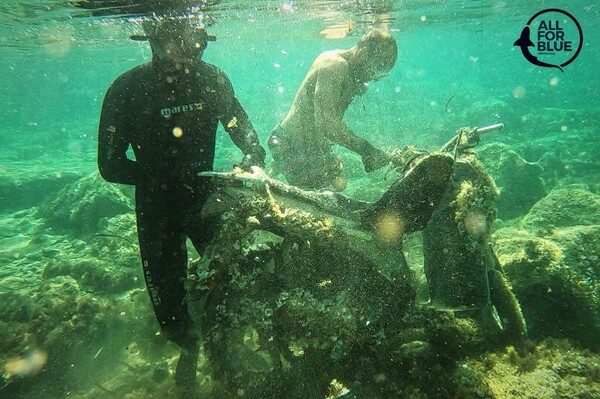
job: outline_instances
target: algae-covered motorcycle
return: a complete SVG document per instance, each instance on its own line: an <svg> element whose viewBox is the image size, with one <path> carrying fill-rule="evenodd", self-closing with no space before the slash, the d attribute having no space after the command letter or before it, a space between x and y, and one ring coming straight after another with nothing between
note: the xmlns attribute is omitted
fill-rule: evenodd
<svg viewBox="0 0 600 399"><path fill-rule="evenodd" d="M416 362L433 364L445 356L458 357L484 345L490 336L520 337L525 334L525 322L490 245L491 226L495 216L494 201L498 193L493 181L477 162L471 149L479 140L480 134L503 127L497 125L481 129L462 129L439 151L430 153L410 146L391 152L394 167L400 171L398 179L374 202L366 202L328 191L306 191L271 178L260 170L200 173L216 186L212 199L205 205L205 217L221 219L219 230L200 261L195 263L191 289L191 303L195 303L212 374L217 380L211 385L212 395L235 395L253 398L282 397L339 397L351 392L362 397L398 395L398 386L389 379L412 374ZM404 235L422 230L424 266L430 298L427 303L416 303L416 279L405 258L402 247ZM462 316L474 321L480 338L467 342Z"/></svg>

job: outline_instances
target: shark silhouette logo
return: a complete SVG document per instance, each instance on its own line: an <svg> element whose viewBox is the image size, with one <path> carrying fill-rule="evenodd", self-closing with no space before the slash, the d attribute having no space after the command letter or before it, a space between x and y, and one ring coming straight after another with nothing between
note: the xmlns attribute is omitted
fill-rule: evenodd
<svg viewBox="0 0 600 399"><path fill-rule="evenodd" d="M547 9L539 12L530 18L526 25L521 32L520 36L512 45L520 47L522 53L526 60L532 64L542 67L559 69L563 73L563 67L571 63L579 54L581 50L583 42L583 35L581 27L576 19L570 14L565 11L558 9ZM531 38L532 30L534 34L534 39L538 42L534 43ZM533 54L530 48L534 49L536 55ZM577 45L576 50L573 44Z"/></svg>

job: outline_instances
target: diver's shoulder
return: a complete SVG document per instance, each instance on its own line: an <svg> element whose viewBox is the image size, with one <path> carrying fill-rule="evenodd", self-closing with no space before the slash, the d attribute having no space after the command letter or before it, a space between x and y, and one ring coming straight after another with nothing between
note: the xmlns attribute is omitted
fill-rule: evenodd
<svg viewBox="0 0 600 399"><path fill-rule="evenodd" d="M316 61L322 61L333 62L346 63L346 59L341 55L340 50L328 50L319 54L315 60Z"/></svg>
<svg viewBox="0 0 600 399"><path fill-rule="evenodd" d="M133 68L123 73L116 78L113 82L111 86L114 88L122 88L126 89L136 85L144 81L146 77L152 73L152 63L144 63Z"/></svg>
<svg viewBox="0 0 600 399"><path fill-rule="evenodd" d="M340 50L334 50L326 50L319 54L320 55L316 58L341 58Z"/></svg>
<svg viewBox="0 0 600 399"><path fill-rule="evenodd" d="M313 63L313 67L322 68L343 68L348 66L347 60L342 56L338 50L329 50L324 52L323 52L317 57Z"/></svg>
<svg viewBox="0 0 600 399"><path fill-rule="evenodd" d="M200 68L202 73L206 76L214 78L221 77L226 78L227 80L229 79L225 72L218 67L212 64L208 63L204 61L200 61Z"/></svg>
<svg viewBox="0 0 600 399"><path fill-rule="evenodd" d="M202 76L201 81L202 81L209 85L217 85L217 91L224 95L233 91L232 84L229 78L225 72L216 66L203 61L201 61L200 66L200 75Z"/></svg>

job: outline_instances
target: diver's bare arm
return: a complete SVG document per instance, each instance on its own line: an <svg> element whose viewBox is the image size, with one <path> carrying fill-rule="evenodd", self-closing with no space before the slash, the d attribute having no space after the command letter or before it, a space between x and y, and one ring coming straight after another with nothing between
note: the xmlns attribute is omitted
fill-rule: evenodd
<svg viewBox="0 0 600 399"><path fill-rule="evenodd" d="M331 141L347 148L357 153L362 154L368 142L361 138L351 131L343 121L343 117L346 110L348 102L343 99L344 93L344 86L346 86L349 79L351 79L347 65L341 64L337 64L326 67L320 70L316 81L314 96L314 118L317 129Z"/></svg>

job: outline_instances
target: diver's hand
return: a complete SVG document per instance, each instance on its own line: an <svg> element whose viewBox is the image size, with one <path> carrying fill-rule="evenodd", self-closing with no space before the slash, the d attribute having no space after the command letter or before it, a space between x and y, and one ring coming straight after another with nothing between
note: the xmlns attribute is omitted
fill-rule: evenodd
<svg viewBox="0 0 600 399"><path fill-rule="evenodd" d="M390 155L383 151L374 147L369 144L363 151L362 157L362 161L366 172L372 172L383 167L387 165L392 161Z"/></svg>
<svg viewBox="0 0 600 399"><path fill-rule="evenodd" d="M252 172L252 166L257 166L264 169L265 163L264 164L266 154L265 150L260 146L257 145L252 147L252 149L245 154L241 162L233 166L238 167L247 172Z"/></svg>
<svg viewBox="0 0 600 399"><path fill-rule="evenodd" d="M250 155L245 155L241 162L238 162L240 163L234 165L235 168L237 168L241 169L246 172L251 172L251 170L252 166L256 166L254 161Z"/></svg>

